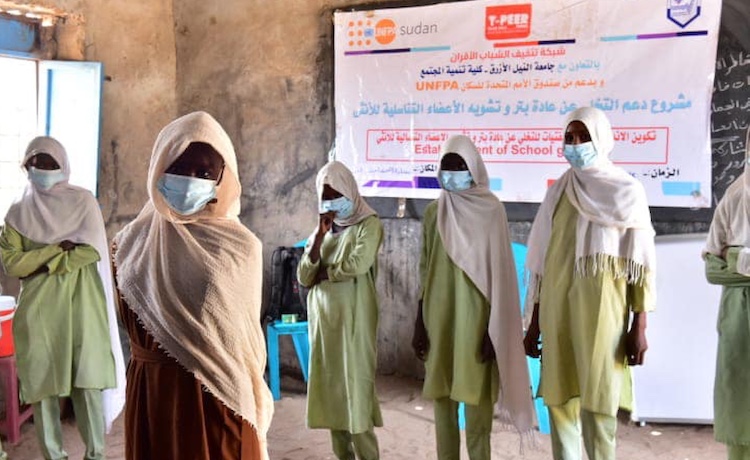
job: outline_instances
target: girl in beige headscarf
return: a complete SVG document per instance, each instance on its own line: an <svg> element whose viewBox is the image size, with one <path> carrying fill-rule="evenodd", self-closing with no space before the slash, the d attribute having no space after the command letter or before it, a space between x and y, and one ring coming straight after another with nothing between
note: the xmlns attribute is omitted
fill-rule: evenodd
<svg viewBox="0 0 750 460"><path fill-rule="evenodd" d="M162 130L154 146L148 177L149 201L138 216L115 237L116 280L122 297L121 314L131 339L132 358L128 373L126 416L126 457L130 459L258 460L267 458L266 436L273 410L270 392L263 378L266 354L260 318L262 263L261 243L238 219L241 191L234 148L223 128L206 112L193 112L174 121Z"/></svg>
<svg viewBox="0 0 750 460"><path fill-rule="evenodd" d="M320 215L317 228L308 240L305 252L298 267L298 277L301 284L311 288L308 297L308 314L310 349L307 413L307 423L310 428L323 428L331 430L334 453L338 459L351 460L355 455L362 460L375 460L379 458L378 442L374 432L374 426L382 426L382 419L375 390L376 347L378 316L378 304L375 283L377 272L377 254L383 238L382 225L375 212L360 195L354 176L342 163L334 161L324 166L318 173L316 184Z"/></svg>
<svg viewBox="0 0 750 460"><path fill-rule="evenodd" d="M647 346L645 334L646 312L655 309L655 257L654 234L644 188L637 180L611 162L608 157L614 147L614 135L604 112L593 108L581 108L571 113L566 123L564 153L571 166L549 189L535 219L528 242L527 267L531 276L527 306L533 317L524 341L528 356L538 357L543 353L540 393L550 409L553 455L555 459L581 459L581 425L584 444L589 458L614 459L618 407L630 409L632 405L632 388L628 365L642 365ZM540 332L544 350L539 350Z"/></svg>
<svg viewBox="0 0 750 460"><path fill-rule="evenodd" d="M498 404L503 421L511 424L528 439L532 436L534 421L527 364L522 347L522 327L516 274L505 207L490 190L488 174L480 155L470 138L461 135L451 137L442 147L439 174L442 190L438 199L427 206L424 213L422 251L420 267L422 289L413 342L418 357L426 359L423 395L435 401L435 418L438 459L459 459L460 439L457 421L458 402L466 403L466 440L470 458L474 460L489 459L494 403Z"/></svg>

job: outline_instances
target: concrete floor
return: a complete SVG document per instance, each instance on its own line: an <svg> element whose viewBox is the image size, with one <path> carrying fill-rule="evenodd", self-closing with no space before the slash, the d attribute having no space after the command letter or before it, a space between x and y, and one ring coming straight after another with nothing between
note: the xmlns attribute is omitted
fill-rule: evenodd
<svg viewBox="0 0 750 460"><path fill-rule="evenodd" d="M412 379L387 376L378 378L378 393L386 426L376 430L379 439L382 459L436 459L432 408L430 403L420 398L420 382ZM725 447L713 441L712 427L689 425L649 425L641 427L621 422L618 434L618 460L722 460L726 458ZM283 396L276 404L274 419L268 438L270 458L274 460L307 460L332 459L328 433L324 430L310 430L305 427L305 404L304 385L301 381L285 376L282 382ZM493 459L516 460L550 460L549 436L540 435L541 448L522 455L519 451L518 435L502 430L496 422L492 437ZM41 459L34 434L33 424L29 423L23 427L23 436L20 444L5 447L11 460ZM124 459L124 443L123 422L121 416L107 438L107 455L110 460ZM65 420L63 426L65 445L71 459L80 459L83 455L83 448L73 420Z"/></svg>

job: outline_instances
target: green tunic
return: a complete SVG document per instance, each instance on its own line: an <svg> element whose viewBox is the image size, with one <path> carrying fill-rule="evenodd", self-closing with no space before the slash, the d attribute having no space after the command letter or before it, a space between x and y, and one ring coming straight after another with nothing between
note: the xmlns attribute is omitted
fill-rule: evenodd
<svg viewBox="0 0 750 460"><path fill-rule="evenodd" d="M378 306L376 289L377 255L383 236L382 224L376 216L370 216L336 234L326 233L320 249L320 258L317 263L312 263L306 251L298 265L298 279L303 286L312 286L319 268L326 269L329 279L313 286L308 295L308 314L310 349L307 407L307 423L309 427L346 431L354 434L366 432L374 426L382 426L382 418L375 390L376 344L378 317Z"/></svg>
<svg viewBox="0 0 750 460"><path fill-rule="evenodd" d="M47 397L69 395L73 387L85 389L102 389L115 387L114 359L111 350L105 296L97 266L100 256L92 246L82 245L66 252L56 244L42 244L29 240L7 224L0 235L0 255L8 275L24 278L46 264L48 272L22 280L17 310L14 317L13 329L21 397L26 403L36 403Z"/></svg>
<svg viewBox="0 0 750 460"><path fill-rule="evenodd" d="M551 235L546 257L539 302L539 317L543 353L541 378L539 393L548 405L562 405L571 398L580 396L582 408L592 412L615 416L619 407L632 410L632 379L625 354L625 338L628 326L629 308L636 312L652 310L654 301L647 280L640 284L628 284L624 278L616 278L608 271L599 271L596 276L574 277L578 212L564 193L558 203L553 219Z"/></svg>
<svg viewBox="0 0 750 460"><path fill-rule="evenodd" d="M420 266L423 306L423 319L430 345L425 366L424 397L435 400L449 396L452 400L478 406L485 383L489 380L493 404L497 399L499 379L496 361L481 363L481 346L488 327L490 312L489 302L464 272L452 262L446 251L437 228L437 202L433 201L425 208Z"/></svg>
<svg viewBox="0 0 750 460"><path fill-rule="evenodd" d="M725 444L750 446L750 392L747 387L750 383L750 278L736 272L737 258L740 248L731 248L728 252L726 261L709 253L705 257L706 277L710 283L723 286L717 327L718 333L718 350L714 390L714 432L716 440Z"/></svg>

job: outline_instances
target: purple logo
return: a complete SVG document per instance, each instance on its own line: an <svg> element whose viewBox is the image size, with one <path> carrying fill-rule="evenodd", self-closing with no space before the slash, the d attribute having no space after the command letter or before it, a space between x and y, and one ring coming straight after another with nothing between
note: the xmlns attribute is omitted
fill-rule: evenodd
<svg viewBox="0 0 750 460"><path fill-rule="evenodd" d="M667 0L667 18L682 28L686 27L693 21L701 15L701 0Z"/></svg>

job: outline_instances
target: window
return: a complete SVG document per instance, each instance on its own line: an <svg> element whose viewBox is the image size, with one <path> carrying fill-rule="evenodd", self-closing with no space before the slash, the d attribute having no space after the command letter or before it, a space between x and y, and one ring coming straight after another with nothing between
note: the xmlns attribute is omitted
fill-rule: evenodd
<svg viewBox="0 0 750 460"><path fill-rule="evenodd" d="M37 133L37 77L37 66L35 61L0 57L0 87L3 93L3 102L0 107L0 223L3 220L8 208L20 194L26 184L26 177L19 166L23 157L26 145Z"/></svg>
<svg viewBox="0 0 750 460"><path fill-rule="evenodd" d="M27 183L26 177L20 166L28 142L38 135L49 135L55 137L65 146L71 166L71 183L88 189L95 194L97 190L100 116L101 64L93 62L43 61L4 57L0 56L0 88L3 93L3 102L0 106L0 224L4 218L8 208L21 194Z"/></svg>

